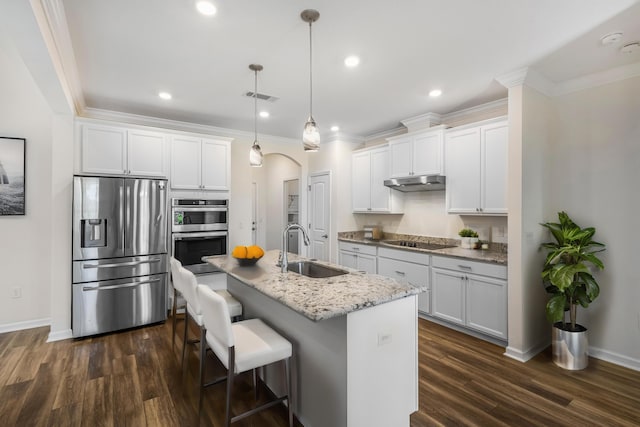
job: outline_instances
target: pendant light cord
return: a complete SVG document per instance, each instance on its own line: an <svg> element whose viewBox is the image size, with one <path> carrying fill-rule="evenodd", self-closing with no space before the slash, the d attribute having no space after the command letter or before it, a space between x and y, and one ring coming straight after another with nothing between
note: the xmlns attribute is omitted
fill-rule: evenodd
<svg viewBox="0 0 640 427"><path fill-rule="evenodd" d="M258 70L254 70L255 75L254 94L254 146L257 142L257 74Z"/></svg>
<svg viewBox="0 0 640 427"><path fill-rule="evenodd" d="M313 94L312 81L312 74L313 70L312 65L312 23L310 20L309 25L309 31L310 51L310 55L309 59L310 67L310 117L312 117L312 98Z"/></svg>

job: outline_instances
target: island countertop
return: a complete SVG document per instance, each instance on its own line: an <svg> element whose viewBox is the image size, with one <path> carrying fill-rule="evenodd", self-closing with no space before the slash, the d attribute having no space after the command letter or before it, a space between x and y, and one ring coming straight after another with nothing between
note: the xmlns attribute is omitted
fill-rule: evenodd
<svg viewBox="0 0 640 427"><path fill-rule="evenodd" d="M317 321L347 314L354 311L381 304L425 291L426 289L408 284L400 283L393 279L367 273L320 261L313 262L348 271L348 274L327 278L311 278L292 272L282 273L276 264L279 254L279 250L270 250L253 266L240 266L237 260L230 256L217 256L202 258L240 281L312 320ZM306 259L289 253L289 262Z"/></svg>

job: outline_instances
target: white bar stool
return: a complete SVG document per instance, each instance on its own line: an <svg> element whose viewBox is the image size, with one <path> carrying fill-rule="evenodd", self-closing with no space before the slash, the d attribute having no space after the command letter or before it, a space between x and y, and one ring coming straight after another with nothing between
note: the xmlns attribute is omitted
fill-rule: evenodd
<svg viewBox="0 0 640 427"><path fill-rule="evenodd" d="M225 425L228 427L231 423L240 420L286 400L288 404L289 427L293 427L293 406L291 396L291 386L290 359L292 355L292 344L259 319L245 320L231 324L230 319L230 313L224 299L206 286L200 285L197 289L201 305L204 324L207 330L205 335L207 344L227 370L227 376L219 378L208 384L204 384L204 372L201 372L200 382L201 388L200 394L199 411L201 411L202 403L203 388L227 380ZM232 417L230 405L234 378L237 374L251 370L256 369L280 361L284 362L284 366L286 381L286 394L269 402L238 415Z"/></svg>
<svg viewBox="0 0 640 427"><path fill-rule="evenodd" d="M200 352L199 377L202 377L204 368L206 344L205 339L206 328L203 322L201 306L197 290L198 286L196 276L190 271L183 267L179 267L178 272L178 280L182 281L183 295L186 301L186 318L183 338L182 365L183 371L187 342L188 320L191 319L197 324L200 329L200 339L195 341L200 343ZM203 285L199 285L205 287L218 296L225 302L229 315L236 319L242 317L242 305L228 291L224 290L214 291ZM228 318L229 323L231 318Z"/></svg>

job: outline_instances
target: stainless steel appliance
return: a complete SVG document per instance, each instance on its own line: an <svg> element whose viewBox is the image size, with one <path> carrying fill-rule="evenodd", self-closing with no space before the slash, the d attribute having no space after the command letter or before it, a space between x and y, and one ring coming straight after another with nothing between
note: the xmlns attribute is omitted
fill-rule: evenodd
<svg viewBox="0 0 640 427"><path fill-rule="evenodd" d="M384 181L383 184L388 187L403 192L432 191L445 190L446 176L438 175L420 175L418 176L413 176L401 178L392 178Z"/></svg>
<svg viewBox="0 0 640 427"><path fill-rule="evenodd" d="M210 264L202 262L202 257L207 256L224 255L228 254L228 200L214 199L183 199L173 198L171 212L172 218L172 255L181 262L184 267L190 270L195 274L201 274L219 272L219 270Z"/></svg>
<svg viewBox="0 0 640 427"><path fill-rule="evenodd" d="M93 335L166 320L167 270L167 180L147 179L75 176L73 193L72 278L73 285L72 318L73 337Z"/></svg>

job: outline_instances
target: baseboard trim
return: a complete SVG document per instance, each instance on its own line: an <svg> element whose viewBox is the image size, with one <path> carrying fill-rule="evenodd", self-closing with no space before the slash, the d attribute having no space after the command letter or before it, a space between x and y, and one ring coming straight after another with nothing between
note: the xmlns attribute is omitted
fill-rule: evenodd
<svg viewBox="0 0 640 427"><path fill-rule="evenodd" d="M636 359L630 357L606 350L593 347L589 347L589 353L590 357L593 357L607 362L625 367L633 370L640 371L640 360Z"/></svg>
<svg viewBox="0 0 640 427"><path fill-rule="evenodd" d="M0 333L3 333L29 329L51 325L51 318L44 318L40 319L37 319L0 325Z"/></svg>
<svg viewBox="0 0 640 427"><path fill-rule="evenodd" d="M507 347L504 356L505 356L523 363L531 359L550 345L551 344L547 342L543 342L525 351L524 352L520 350L510 346Z"/></svg>
<svg viewBox="0 0 640 427"><path fill-rule="evenodd" d="M71 329L67 329L65 330L57 331L53 332L53 331L49 333L48 337L47 342L53 342L68 339L73 338L72 331Z"/></svg>

